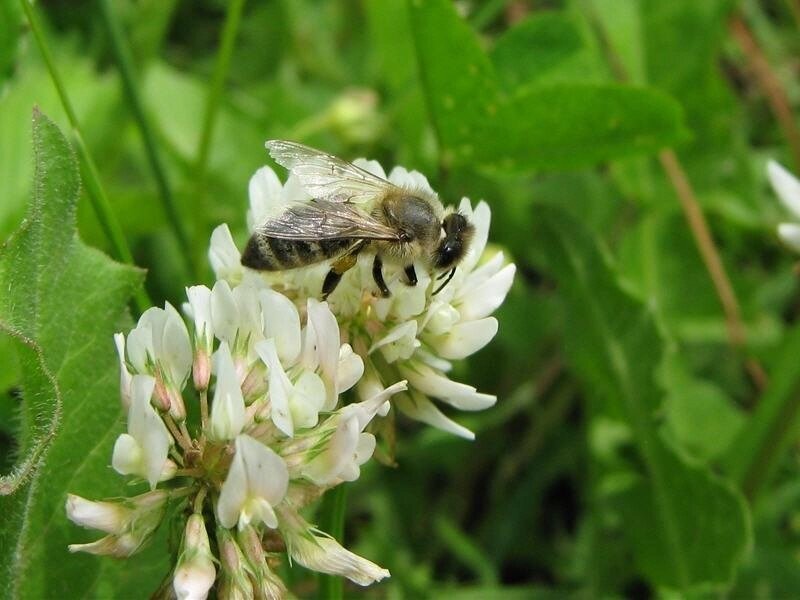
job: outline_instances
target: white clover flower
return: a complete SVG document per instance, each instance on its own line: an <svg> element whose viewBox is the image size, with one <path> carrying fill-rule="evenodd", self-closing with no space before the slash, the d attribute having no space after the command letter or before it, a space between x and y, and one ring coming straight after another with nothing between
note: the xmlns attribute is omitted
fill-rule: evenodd
<svg viewBox="0 0 800 600"><path fill-rule="evenodd" d="M474 387L449 380L447 374L452 368L451 361L465 358L483 348L497 333L498 323L491 315L503 302L513 282L515 266L506 262L502 252L495 252L486 258L486 246L492 212L484 201L474 206L464 197L457 208L474 226L475 232L467 253L459 264L451 281L437 295L432 294L439 285L420 263L415 265L418 279L416 287L403 284L401 266L386 265L385 278L392 295L386 299L373 294L372 257L362 252L355 267L346 273L327 301L331 311L338 319L342 338L353 352L366 362L357 369L365 368L372 376L361 378L358 388L361 398L371 397L376 389L402 379L408 379L410 390L397 396L395 406L411 417L471 440L474 434L444 414L432 399L460 410L482 410L494 405L496 397L478 392ZM292 173L282 187L277 176L268 166L257 171L250 181L250 207L247 218L251 230L260 223L281 213L288 204L310 200L298 179ZM245 270L249 277L260 277L262 284L287 293L300 308L308 299L320 296L323 280L330 267L328 261L317 265L288 271L263 273ZM354 164L403 188L418 189L436 196L426 178L418 172L396 167L387 175L378 162L359 159ZM234 267L215 268L218 277L226 278ZM243 276L238 274L227 282L234 286ZM233 248L228 246L226 253L233 258Z"/></svg>
<svg viewBox="0 0 800 600"><path fill-rule="evenodd" d="M285 496L289 480L288 471L283 459L272 450L260 442L242 433L237 437L235 443L235 454L226 479L222 486L217 507L217 514L220 524L224 527L230 528L236 525L241 529L252 523L262 523L271 529L277 527L278 523L274 508Z"/></svg>
<svg viewBox="0 0 800 600"><path fill-rule="evenodd" d="M182 544L182 548L173 579L173 588L178 600L205 600L216 578L216 572L203 516L199 514L192 514L187 521Z"/></svg>
<svg viewBox="0 0 800 600"><path fill-rule="evenodd" d="M113 337L119 360L120 366L120 399L123 407L126 411L130 407L131 399L131 388L132 376L126 363L125 352L125 336L121 333L116 333Z"/></svg>
<svg viewBox="0 0 800 600"><path fill-rule="evenodd" d="M169 497L166 491L156 490L126 500L114 502L94 502L73 494L67 494L66 512L69 519L78 525L87 528L96 529L108 534L99 540L86 544L73 544L69 546L70 552L83 552L121 557L127 557L138 551L154 532L162 517Z"/></svg>
<svg viewBox="0 0 800 600"><path fill-rule="evenodd" d="M176 465L167 459L170 446L173 440L164 423L151 404L151 399L155 385L155 379L148 375L135 375L132 379L132 398L128 414L127 433L121 434L117 439L113 450L112 467L122 475L134 474L144 478L150 483L151 488L155 488L157 482L172 477Z"/></svg>
<svg viewBox="0 0 800 600"><path fill-rule="evenodd" d="M767 167L767 171L770 182L776 194L794 218L800 221L800 182L797 178L775 161L769 160ZM800 222L785 222L778 225L778 234L782 241L794 251L800 252Z"/></svg>

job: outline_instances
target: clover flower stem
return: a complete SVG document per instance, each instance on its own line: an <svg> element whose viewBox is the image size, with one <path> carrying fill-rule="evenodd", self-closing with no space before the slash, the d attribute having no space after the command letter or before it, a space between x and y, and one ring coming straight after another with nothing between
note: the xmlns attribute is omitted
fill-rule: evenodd
<svg viewBox="0 0 800 600"><path fill-rule="evenodd" d="M179 426L180 430L182 434L186 440L190 440L193 438L192 437L187 428L185 422L181 422Z"/></svg>
<svg viewBox="0 0 800 600"><path fill-rule="evenodd" d="M190 438L186 438L178 428L173 419L168 413L163 413L162 417L166 425L173 437L186 453L192 449Z"/></svg>
<svg viewBox="0 0 800 600"><path fill-rule="evenodd" d="M175 475L177 476L181 476L195 478L201 478L204 474L203 469L199 468L187 468L185 469L180 469L176 470Z"/></svg>

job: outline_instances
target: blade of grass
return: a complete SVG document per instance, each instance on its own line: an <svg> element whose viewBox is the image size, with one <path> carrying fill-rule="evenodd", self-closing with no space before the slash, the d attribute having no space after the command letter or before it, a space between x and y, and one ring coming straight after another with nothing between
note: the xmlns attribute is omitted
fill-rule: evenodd
<svg viewBox="0 0 800 600"><path fill-rule="evenodd" d="M344 525L346 510L346 495L347 489L344 484L340 484L326 495L323 501L321 521L324 531L343 544L344 540ZM341 600L343 596L343 579L337 576L327 575L320 575L319 579L320 591L319 597L329 600Z"/></svg>
<svg viewBox="0 0 800 600"><path fill-rule="evenodd" d="M114 258L128 264L134 265L133 258L121 227L112 209L107 195L101 183L97 167L84 141L80 124L54 61L41 26L32 5L26 0L20 0L21 5L59 97L70 124L81 162L81 176L93 209L103 230L111 245ZM138 313L144 312L152 303L143 287L135 291L134 300Z"/></svg>
<svg viewBox="0 0 800 600"><path fill-rule="evenodd" d="M110 0L99 0L101 16L108 35L112 51L122 79L125 95L142 137L148 161L152 170L166 215L175 234L190 275L195 276L196 272L189 236L183 221L180 216L175 199L172 193L161 157L159 153L154 131L146 115L142 101L138 91L131 53L126 41Z"/></svg>
<svg viewBox="0 0 800 600"><path fill-rule="evenodd" d="M228 73L233 52L234 42L238 31L244 4L244 0L231 0L227 7L226 16L221 35L220 47L210 85L204 114L203 127L198 148L195 166L195 175L198 182L202 182L207 164L209 150L224 84Z"/></svg>

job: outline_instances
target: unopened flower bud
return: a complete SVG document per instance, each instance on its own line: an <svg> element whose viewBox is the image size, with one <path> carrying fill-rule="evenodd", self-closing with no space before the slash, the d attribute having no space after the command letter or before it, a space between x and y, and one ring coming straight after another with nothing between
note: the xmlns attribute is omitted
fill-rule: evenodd
<svg viewBox="0 0 800 600"><path fill-rule="evenodd" d="M241 386L242 393L244 397L245 403L248 406L267 392L267 371L264 363L260 361L256 361L249 370Z"/></svg>
<svg viewBox="0 0 800 600"><path fill-rule="evenodd" d="M286 589L281 580L269 569L260 536L252 526L247 526L240 531L238 536L239 542L249 565L254 573L254 581L259 597L269 600L280 600L286 596Z"/></svg>
<svg viewBox="0 0 800 600"><path fill-rule="evenodd" d="M203 391L207 390L210 378L211 372L210 358L205 349L199 349L195 352L192 369L194 387L199 391Z"/></svg>
<svg viewBox="0 0 800 600"><path fill-rule="evenodd" d="M181 423L186 419L186 408L180 390L173 388L169 388L169 395L170 403L169 410L169 414L176 422Z"/></svg>
<svg viewBox="0 0 800 600"><path fill-rule="evenodd" d="M183 541L183 548L175 572L173 580L173 587L178 599L182 600L197 599L201 600L206 598L216 578L216 572L213 561L208 537L203 517L199 514L193 514L188 518Z"/></svg>
<svg viewBox="0 0 800 600"><path fill-rule="evenodd" d="M251 582L249 566L239 546L229 530L224 528L217 528L217 538L220 556L221 569L218 596L222 598L235 599L249 599L254 597L253 586Z"/></svg>

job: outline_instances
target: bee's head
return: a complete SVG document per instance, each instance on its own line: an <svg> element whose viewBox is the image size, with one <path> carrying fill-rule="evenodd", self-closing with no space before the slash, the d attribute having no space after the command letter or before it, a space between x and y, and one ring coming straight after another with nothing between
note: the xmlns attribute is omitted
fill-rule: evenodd
<svg viewBox="0 0 800 600"><path fill-rule="evenodd" d="M443 235L433 254L432 261L434 269L445 270L453 268L463 258L467 251L471 240L474 234L474 227L462 213L454 212L445 216L442 222Z"/></svg>

